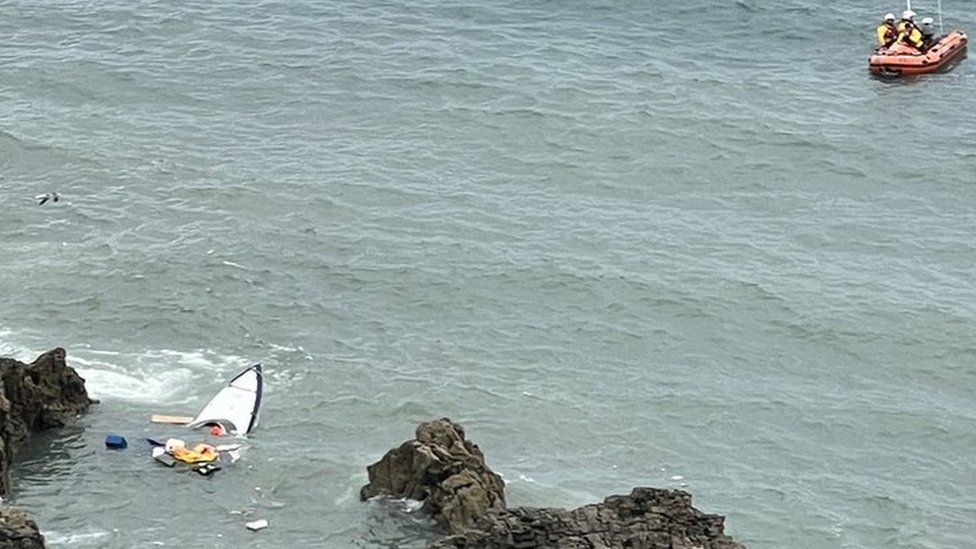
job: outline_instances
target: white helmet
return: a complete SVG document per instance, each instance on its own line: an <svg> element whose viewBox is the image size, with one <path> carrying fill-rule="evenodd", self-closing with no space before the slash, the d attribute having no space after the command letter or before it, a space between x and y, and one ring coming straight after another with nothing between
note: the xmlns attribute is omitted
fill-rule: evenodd
<svg viewBox="0 0 976 549"><path fill-rule="evenodd" d="M916 14L914 11L910 10L905 10L902 14L902 19L905 20L913 20Z"/></svg>
<svg viewBox="0 0 976 549"><path fill-rule="evenodd" d="M925 17L927 18L923 18L921 24L924 25L931 25L935 22L934 21L932 17Z"/></svg>
<svg viewBox="0 0 976 549"><path fill-rule="evenodd" d="M895 16L894 14L889 12L884 15L883 20L887 22L894 22L895 20Z"/></svg>

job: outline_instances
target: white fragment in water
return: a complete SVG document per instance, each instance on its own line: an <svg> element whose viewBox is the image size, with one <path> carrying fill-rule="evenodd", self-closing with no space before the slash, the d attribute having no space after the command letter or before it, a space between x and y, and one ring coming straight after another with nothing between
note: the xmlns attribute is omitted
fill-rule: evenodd
<svg viewBox="0 0 976 549"><path fill-rule="evenodd" d="M256 486L255 488L254 486L254 490L257 491L261 491L261 487Z"/></svg>
<svg viewBox="0 0 976 549"><path fill-rule="evenodd" d="M419 510L424 507L424 502L416 500L408 499L404 499L404 508L407 513L411 513Z"/></svg>
<svg viewBox="0 0 976 549"><path fill-rule="evenodd" d="M675 475L671 477L671 480L676 481L684 480L685 477L684 477L680 475Z"/></svg>
<svg viewBox="0 0 976 549"><path fill-rule="evenodd" d="M247 528L253 531L257 531L268 527L269 525L268 521L264 519L246 523Z"/></svg>

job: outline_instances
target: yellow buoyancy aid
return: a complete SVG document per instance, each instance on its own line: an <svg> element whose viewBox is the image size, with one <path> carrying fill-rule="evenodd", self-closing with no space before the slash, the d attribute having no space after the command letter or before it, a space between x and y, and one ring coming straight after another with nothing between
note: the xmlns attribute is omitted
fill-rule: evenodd
<svg viewBox="0 0 976 549"><path fill-rule="evenodd" d="M916 48L921 49L924 43L922 34L915 24L910 22L902 21L898 27L899 34L898 39L900 41L913 46Z"/></svg>
<svg viewBox="0 0 976 549"><path fill-rule="evenodd" d="M887 47L893 44L897 39L899 35L898 29L892 24L885 22L877 27L876 32L879 46L883 47Z"/></svg>
<svg viewBox="0 0 976 549"><path fill-rule="evenodd" d="M183 447L175 448L171 451L171 455L176 459L183 462L192 464L196 463L209 462L216 460L218 456L218 452L214 446L203 443L199 443L191 450Z"/></svg>

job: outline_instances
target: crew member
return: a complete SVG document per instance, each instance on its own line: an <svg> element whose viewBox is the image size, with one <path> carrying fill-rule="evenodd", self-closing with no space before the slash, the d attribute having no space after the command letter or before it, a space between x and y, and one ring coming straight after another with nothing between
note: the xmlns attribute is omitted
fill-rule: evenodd
<svg viewBox="0 0 976 549"><path fill-rule="evenodd" d="M924 45L926 49L931 47L937 40L933 26L934 21L930 16L922 19L921 25L919 29L922 35Z"/></svg>
<svg viewBox="0 0 976 549"><path fill-rule="evenodd" d="M884 15L883 22L878 26L876 30L879 48L887 48L896 42L900 33L895 23L895 15L892 13L888 13Z"/></svg>
<svg viewBox="0 0 976 549"><path fill-rule="evenodd" d="M914 22L915 12L910 10L905 10L902 15L902 19L898 26L899 33L898 40L904 43L912 46L921 51L924 47L923 37L921 32Z"/></svg>

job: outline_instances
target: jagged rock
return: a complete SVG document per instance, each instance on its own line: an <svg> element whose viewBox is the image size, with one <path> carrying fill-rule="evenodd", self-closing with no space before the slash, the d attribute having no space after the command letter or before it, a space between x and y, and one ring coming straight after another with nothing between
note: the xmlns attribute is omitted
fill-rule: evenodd
<svg viewBox="0 0 976 549"><path fill-rule="evenodd" d="M369 483L362 488L360 496L364 500L380 495L424 501L423 509L450 533L460 533L489 511L505 509L504 481L486 465L483 454L477 445L465 439L464 429L447 418L418 425L415 438L390 451L378 462L368 467Z"/></svg>
<svg viewBox="0 0 976 549"><path fill-rule="evenodd" d="M360 490L363 501L380 494L423 501L425 507L452 535L434 544L433 549L518 549L541 548L572 549L746 549L724 534L724 516L704 514L692 506L691 495L684 491L637 487L627 496L610 496L601 503L584 506L574 510L526 508L506 510L503 479L488 468L480 448L465 439L464 428L445 418L418 426L415 438L390 451L378 462L368 467L369 483Z"/></svg>
<svg viewBox="0 0 976 549"><path fill-rule="evenodd" d="M9 358L0 358L0 495L5 494L9 486L9 465L16 447L25 440L31 432L65 426L80 414L85 412L93 401L88 397L83 380L74 370L66 365L64 349L58 348L40 355L30 366Z"/></svg>
<svg viewBox="0 0 976 549"><path fill-rule="evenodd" d="M0 548L7 549L44 549L44 539L34 521L29 519L23 511L11 508L2 508L0 512Z"/></svg>
<svg viewBox="0 0 976 549"><path fill-rule="evenodd" d="M0 358L0 495L6 494L9 487L9 466L17 447L33 432L45 429L64 426L86 411L94 401L89 398L82 378L71 368L66 365L64 349L58 348L41 355L29 366L11 358ZM44 549L44 540L35 523L20 510L3 507L0 511L0 549Z"/></svg>
<svg viewBox="0 0 976 549"><path fill-rule="evenodd" d="M516 549L539 548L579 549L607 549L621 547L640 549L745 549L724 534L724 517L703 513L691 506L691 495L683 491L648 488L635 488L629 496L609 496L603 503L588 505L574 510L523 508L488 513L467 532L444 539L432 546L437 549Z"/></svg>

